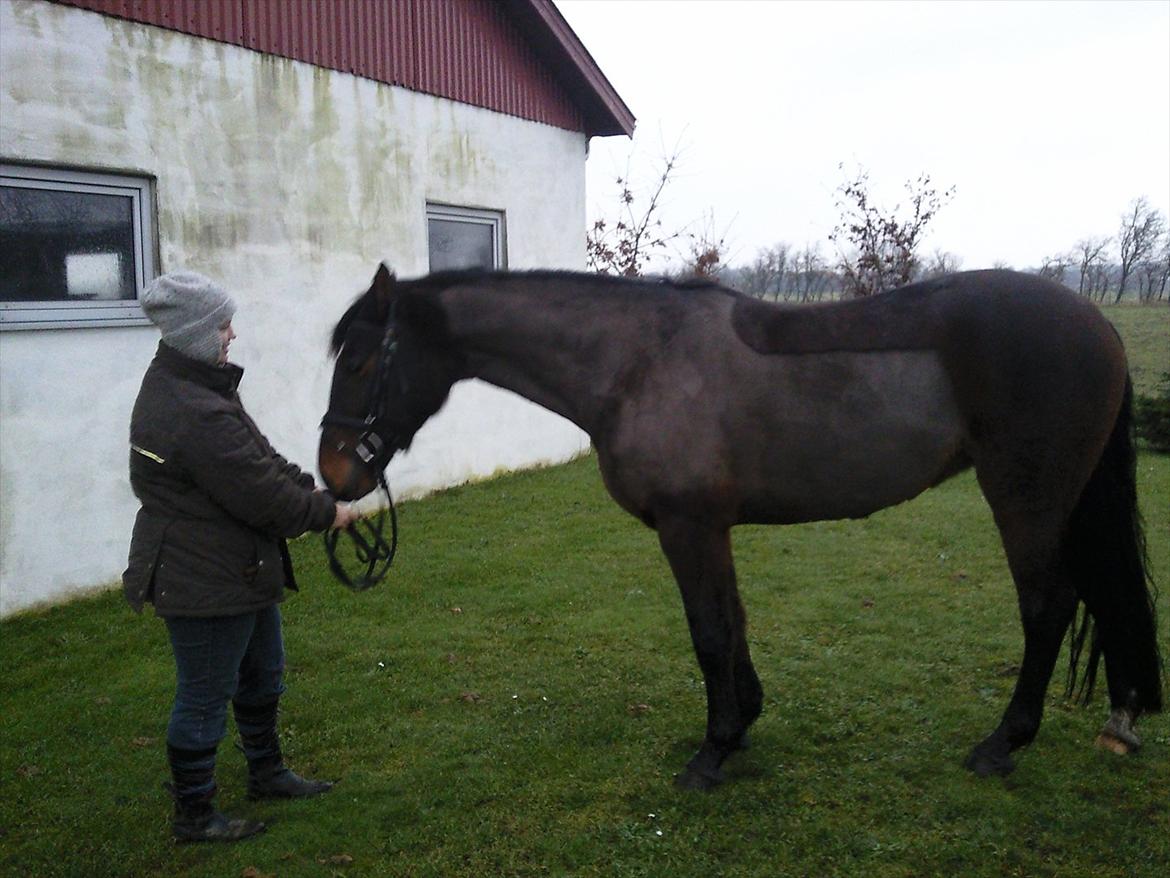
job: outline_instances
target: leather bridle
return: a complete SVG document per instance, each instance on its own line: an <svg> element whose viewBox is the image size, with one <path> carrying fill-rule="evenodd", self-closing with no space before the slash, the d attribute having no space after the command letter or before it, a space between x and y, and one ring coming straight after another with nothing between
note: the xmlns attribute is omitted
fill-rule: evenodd
<svg viewBox="0 0 1170 878"><path fill-rule="evenodd" d="M359 437L351 451L362 466L380 471L384 469L397 446L396 442L400 438L397 430L386 437L386 393L398 344L394 323L389 321L382 335L378 352L374 378L366 402L366 415L362 418L338 414L328 410L322 419L321 426L337 426L359 431Z"/></svg>
<svg viewBox="0 0 1170 878"><path fill-rule="evenodd" d="M396 511L384 471L396 449L401 447L399 430L386 422L386 390L389 386L394 357L398 346L394 322L390 320L384 329L379 347L375 374L367 400L365 417L361 418L327 412L322 420L322 427L335 426L359 431L359 437L351 450L361 467L375 470L378 474L378 483L386 499L386 506L373 517L362 517L344 531L350 536L354 556L364 571L353 576L347 572L337 553L340 530L326 531L324 538L325 546L331 572L343 584L355 591L370 589L384 578L394 559L398 542L398 528ZM390 540L384 536L387 514L390 526Z"/></svg>

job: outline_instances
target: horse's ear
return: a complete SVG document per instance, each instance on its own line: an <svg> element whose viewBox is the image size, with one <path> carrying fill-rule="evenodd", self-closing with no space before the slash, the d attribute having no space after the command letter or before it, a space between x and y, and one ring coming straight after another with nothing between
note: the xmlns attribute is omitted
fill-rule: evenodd
<svg viewBox="0 0 1170 878"><path fill-rule="evenodd" d="M387 318L390 312L390 306L396 295L396 279L394 273L382 262L376 272L369 290L369 294L376 306L378 314L383 320Z"/></svg>
<svg viewBox="0 0 1170 878"><path fill-rule="evenodd" d="M401 321L433 341L442 341L448 336L448 324L446 314L435 298L419 292L401 293L395 305L395 315Z"/></svg>

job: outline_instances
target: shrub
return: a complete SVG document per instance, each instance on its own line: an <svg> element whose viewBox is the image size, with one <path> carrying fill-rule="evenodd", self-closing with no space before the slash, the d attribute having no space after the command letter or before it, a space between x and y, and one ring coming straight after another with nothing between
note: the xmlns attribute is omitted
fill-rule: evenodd
<svg viewBox="0 0 1170 878"><path fill-rule="evenodd" d="M1135 423L1138 437L1146 442L1152 450L1164 453L1170 453L1170 371L1162 374L1158 392L1155 396L1137 396L1135 403Z"/></svg>

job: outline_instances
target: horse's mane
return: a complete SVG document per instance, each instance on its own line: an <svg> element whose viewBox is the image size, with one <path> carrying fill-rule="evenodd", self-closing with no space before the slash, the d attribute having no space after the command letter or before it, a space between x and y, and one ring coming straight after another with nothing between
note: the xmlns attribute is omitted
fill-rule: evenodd
<svg viewBox="0 0 1170 878"><path fill-rule="evenodd" d="M710 279L698 277L675 279L664 276L635 277L566 270L539 269L519 271L506 271L471 268L439 271L413 279L395 281L396 288L403 292L422 293L435 293L452 286L467 284L491 285L505 280L523 278L538 281L557 281L576 280L602 286L610 290L644 295L656 291L717 292L737 297L742 295ZM364 315L372 322L377 322L376 309L368 290L351 304L336 325L331 336L331 348L334 355L338 352L351 325Z"/></svg>
<svg viewBox="0 0 1170 878"><path fill-rule="evenodd" d="M417 290L441 289L461 283L491 283L504 280L520 278L555 281L576 280L618 288L636 289L643 292L656 289L715 290L730 292L711 279L699 277L675 278L661 275L641 276L630 276L557 269L537 269L514 271L471 268L435 272L412 280L400 281L399 285Z"/></svg>
<svg viewBox="0 0 1170 878"><path fill-rule="evenodd" d="M368 290L350 305L333 329L330 345L332 354L336 355L340 350L350 326L356 321L366 305L370 296Z"/></svg>

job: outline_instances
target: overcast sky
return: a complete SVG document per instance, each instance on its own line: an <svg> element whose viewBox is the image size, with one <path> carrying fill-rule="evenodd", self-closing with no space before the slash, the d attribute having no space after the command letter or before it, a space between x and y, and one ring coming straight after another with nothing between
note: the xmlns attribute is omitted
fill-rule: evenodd
<svg viewBox="0 0 1170 878"><path fill-rule="evenodd" d="M748 263L763 245L822 241L829 257L828 235L837 219L833 193L847 171L865 167L878 200L891 207L905 194L902 185L925 171L941 189L955 186L955 198L937 217L925 246L960 255L963 269L1000 263L1027 268L1091 235L1114 235L1121 212L1133 198L1144 195L1165 213L1170 202L1170 1L1134 2L801 2L783 0L555 0L556 4L637 118L636 137L593 138L588 166L589 218L613 214L618 190L612 180L630 169L633 182L648 186L662 157L682 144L682 168L669 189L664 224L674 229L713 213L716 232L728 231L732 265Z"/></svg>

